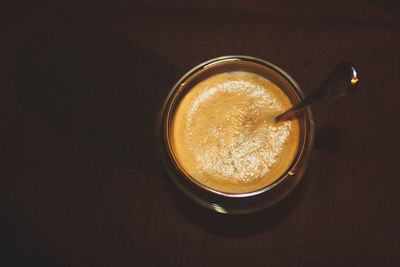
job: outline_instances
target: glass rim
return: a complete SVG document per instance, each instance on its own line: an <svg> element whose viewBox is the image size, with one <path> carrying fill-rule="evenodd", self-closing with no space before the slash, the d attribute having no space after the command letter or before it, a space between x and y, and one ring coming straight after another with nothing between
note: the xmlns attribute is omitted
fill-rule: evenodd
<svg viewBox="0 0 400 267"><path fill-rule="evenodd" d="M297 169L297 165L301 162L303 157L305 157L305 163L307 166L309 156L314 140L314 120L310 108L304 109L304 136L301 145L299 142L299 147L292 162L282 175L273 182L264 187L254 191L242 193L228 193L213 189L199 182L188 174L180 165L174 154L169 135L169 127L172 121L174 102L177 96L181 94L178 90L183 87L188 79L200 71L224 62L243 61L251 62L268 68L278 74L287 81L295 94L303 100L305 96L299 85L287 72L275 65L267 61L254 57L242 55L231 55L213 58L197 65L184 74L175 84L170 91L161 109L159 126L162 140L162 149L165 149L169 158L168 159L177 171L188 181L198 187L211 193L230 198L244 198L259 195L272 190L284 181L290 176L295 175Z"/></svg>

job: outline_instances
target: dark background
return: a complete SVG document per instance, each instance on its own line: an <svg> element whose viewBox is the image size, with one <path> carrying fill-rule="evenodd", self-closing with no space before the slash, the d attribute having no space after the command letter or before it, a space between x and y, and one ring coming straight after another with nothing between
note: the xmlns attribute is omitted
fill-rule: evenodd
<svg viewBox="0 0 400 267"><path fill-rule="evenodd" d="M396 1L339 0L333 1L182 1L92 1L23 3L19 1L0 7L0 116L1 120L0 217L0 266L331 266L400 266L399 224L400 220L399 138L400 90L398 83L400 67L400 7ZM309 169L301 183L290 196L271 209L250 215L236 216L214 214L187 199L171 182L163 170L155 152L154 131L157 113L164 98L175 81L193 66L211 58L231 54L251 55L270 61L290 73L306 93L310 93L339 61L352 60L358 67L361 79L359 91L355 95L313 106L316 128L316 141Z"/></svg>

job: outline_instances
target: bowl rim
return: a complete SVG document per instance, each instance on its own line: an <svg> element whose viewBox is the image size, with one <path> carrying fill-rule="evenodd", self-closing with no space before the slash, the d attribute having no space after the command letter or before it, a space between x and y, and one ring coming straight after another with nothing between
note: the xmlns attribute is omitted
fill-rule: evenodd
<svg viewBox="0 0 400 267"><path fill-rule="evenodd" d="M285 79L290 85L293 90L302 101L305 97L303 92L298 84L287 72L275 65L265 60L250 56L242 55L228 55L214 58L201 63L191 69L182 76L174 85L169 92L164 102L159 116L158 131L162 140L161 146L164 151L168 155L168 159L163 159L165 165L165 160L169 161L177 172L193 185L208 192L229 198L244 198L256 196L272 190L284 181L290 176L294 175L298 167L297 165L305 159L305 164L308 165L309 157L314 141L314 122L310 107L305 110L304 128L305 134L301 145L296 153L295 157L290 165L287 169L280 177L270 184L255 191L242 193L228 193L219 191L211 188L199 182L193 178L182 168L180 168L179 164L174 155L169 136L169 124L172 120L172 115L171 109L174 105L174 99L181 92L178 92L188 79L198 72L223 62L242 61L251 62L266 67L275 72Z"/></svg>

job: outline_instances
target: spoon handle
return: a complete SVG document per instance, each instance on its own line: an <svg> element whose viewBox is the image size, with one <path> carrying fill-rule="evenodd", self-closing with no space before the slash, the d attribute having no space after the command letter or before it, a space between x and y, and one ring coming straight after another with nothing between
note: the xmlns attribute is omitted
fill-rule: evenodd
<svg viewBox="0 0 400 267"><path fill-rule="evenodd" d="M359 79L357 71L354 65L350 62L342 62L333 70L322 84L322 85L317 88L314 93L304 99L302 102L286 111L275 118L276 122L282 121L290 116L295 113L305 108L314 103L324 100L348 95L355 92L358 86Z"/></svg>

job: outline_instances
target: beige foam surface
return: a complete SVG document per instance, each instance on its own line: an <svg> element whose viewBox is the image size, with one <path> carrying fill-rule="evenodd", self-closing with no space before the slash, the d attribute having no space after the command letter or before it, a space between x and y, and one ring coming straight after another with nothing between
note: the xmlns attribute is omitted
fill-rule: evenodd
<svg viewBox="0 0 400 267"><path fill-rule="evenodd" d="M276 123L274 117L292 106L286 95L274 84L268 80L256 74L245 72L228 72L210 77L199 83L187 93L180 103L173 118L171 130L171 138L173 151L179 164L191 177L207 187L226 193L243 193L255 191L271 184L285 172L293 160L297 151L299 139L299 127L297 119Z"/></svg>

